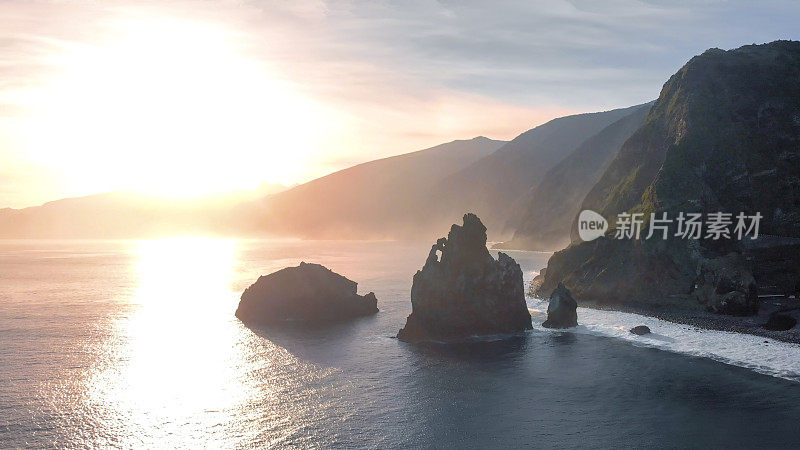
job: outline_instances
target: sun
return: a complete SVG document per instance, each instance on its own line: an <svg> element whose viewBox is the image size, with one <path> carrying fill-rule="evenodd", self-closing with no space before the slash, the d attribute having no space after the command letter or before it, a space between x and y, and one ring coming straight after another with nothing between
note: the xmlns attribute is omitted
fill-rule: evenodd
<svg viewBox="0 0 800 450"><path fill-rule="evenodd" d="M215 25L159 18L116 22L109 33L95 44L69 47L51 58L58 69L49 84L30 95L30 113L23 126L25 152L36 162L68 176L71 183L86 192L123 189L166 195L196 195L253 187L264 181L293 183L320 145L320 136L327 120L321 107L298 92L295 86L274 77L265 61L249 57L238 33Z"/></svg>

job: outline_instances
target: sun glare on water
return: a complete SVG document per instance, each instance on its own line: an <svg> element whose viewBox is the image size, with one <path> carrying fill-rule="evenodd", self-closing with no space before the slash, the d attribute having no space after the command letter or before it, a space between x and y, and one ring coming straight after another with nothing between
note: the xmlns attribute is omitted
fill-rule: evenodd
<svg viewBox="0 0 800 450"><path fill-rule="evenodd" d="M169 431L178 425L186 425L186 429L224 427L229 419L226 415L245 404L252 395L240 372L247 363L241 359L247 353L240 348L242 327L233 316L237 298L230 285L235 264L236 242L232 240L175 238L139 242L137 267L138 287L131 299L132 309L130 314L117 320L115 336L109 347L108 365L90 381L91 396L96 407L108 410L106 415L119 422L119 436L135 437L142 432L156 437L162 429L165 446L169 446ZM178 442L183 445L193 437L183 434Z"/></svg>

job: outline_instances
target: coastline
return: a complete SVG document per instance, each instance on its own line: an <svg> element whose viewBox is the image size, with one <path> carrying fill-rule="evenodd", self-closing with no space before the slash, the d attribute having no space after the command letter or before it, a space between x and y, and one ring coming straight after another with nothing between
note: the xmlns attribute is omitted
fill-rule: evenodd
<svg viewBox="0 0 800 450"><path fill-rule="evenodd" d="M800 344L800 327L785 331L773 331L761 327L771 312L776 311L773 305L768 302L762 306L758 314L751 316L726 316L703 311L681 310L670 310L637 306L600 304L596 302L579 302L579 307L589 308L599 310L629 313L650 317L678 324L692 326L700 329L730 332L753 335L793 344Z"/></svg>

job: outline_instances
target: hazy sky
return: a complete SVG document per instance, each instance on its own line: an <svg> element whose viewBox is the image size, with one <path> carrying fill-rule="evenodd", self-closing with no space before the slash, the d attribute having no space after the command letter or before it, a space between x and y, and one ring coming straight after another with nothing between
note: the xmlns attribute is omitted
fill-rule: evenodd
<svg viewBox="0 0 800 450"><path fill-rule="evenodd" d="M713 1L657 2L629 1L241 1L115 2L1 2L0 11L0 206L27 206L55 198L121 189L180 195L254 187L263 182L297 183L359 162L479 135L506 140L546 120L568 113L603 110L646 102L656 97L665 80L692 56L710 47L731 48L746 44L799 38L800 3Z"/></svg>

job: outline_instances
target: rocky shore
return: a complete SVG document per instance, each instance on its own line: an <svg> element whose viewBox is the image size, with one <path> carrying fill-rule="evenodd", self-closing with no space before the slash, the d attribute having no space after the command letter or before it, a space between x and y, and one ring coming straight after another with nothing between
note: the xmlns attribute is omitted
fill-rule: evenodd
<svg viewBox="0 0 800 450"><path fill-rule="evenodd" d="M679 324L686 325L701 329L743 333L754 335L790 343L800 344L800 327L785 331L775 331L766 329L761 326L768 321L769 315L778 308L785 307L787 302L798 302L794 299L783 299L782 303L773 300L762 302L759 313L752 316L733 316L723 315L702 311L678 310L662 308L622 305L609 305L592 302L581 302L581 307L603 310L624 312L647 316ZM781 303L779 307L776 303Z"/></svg>

